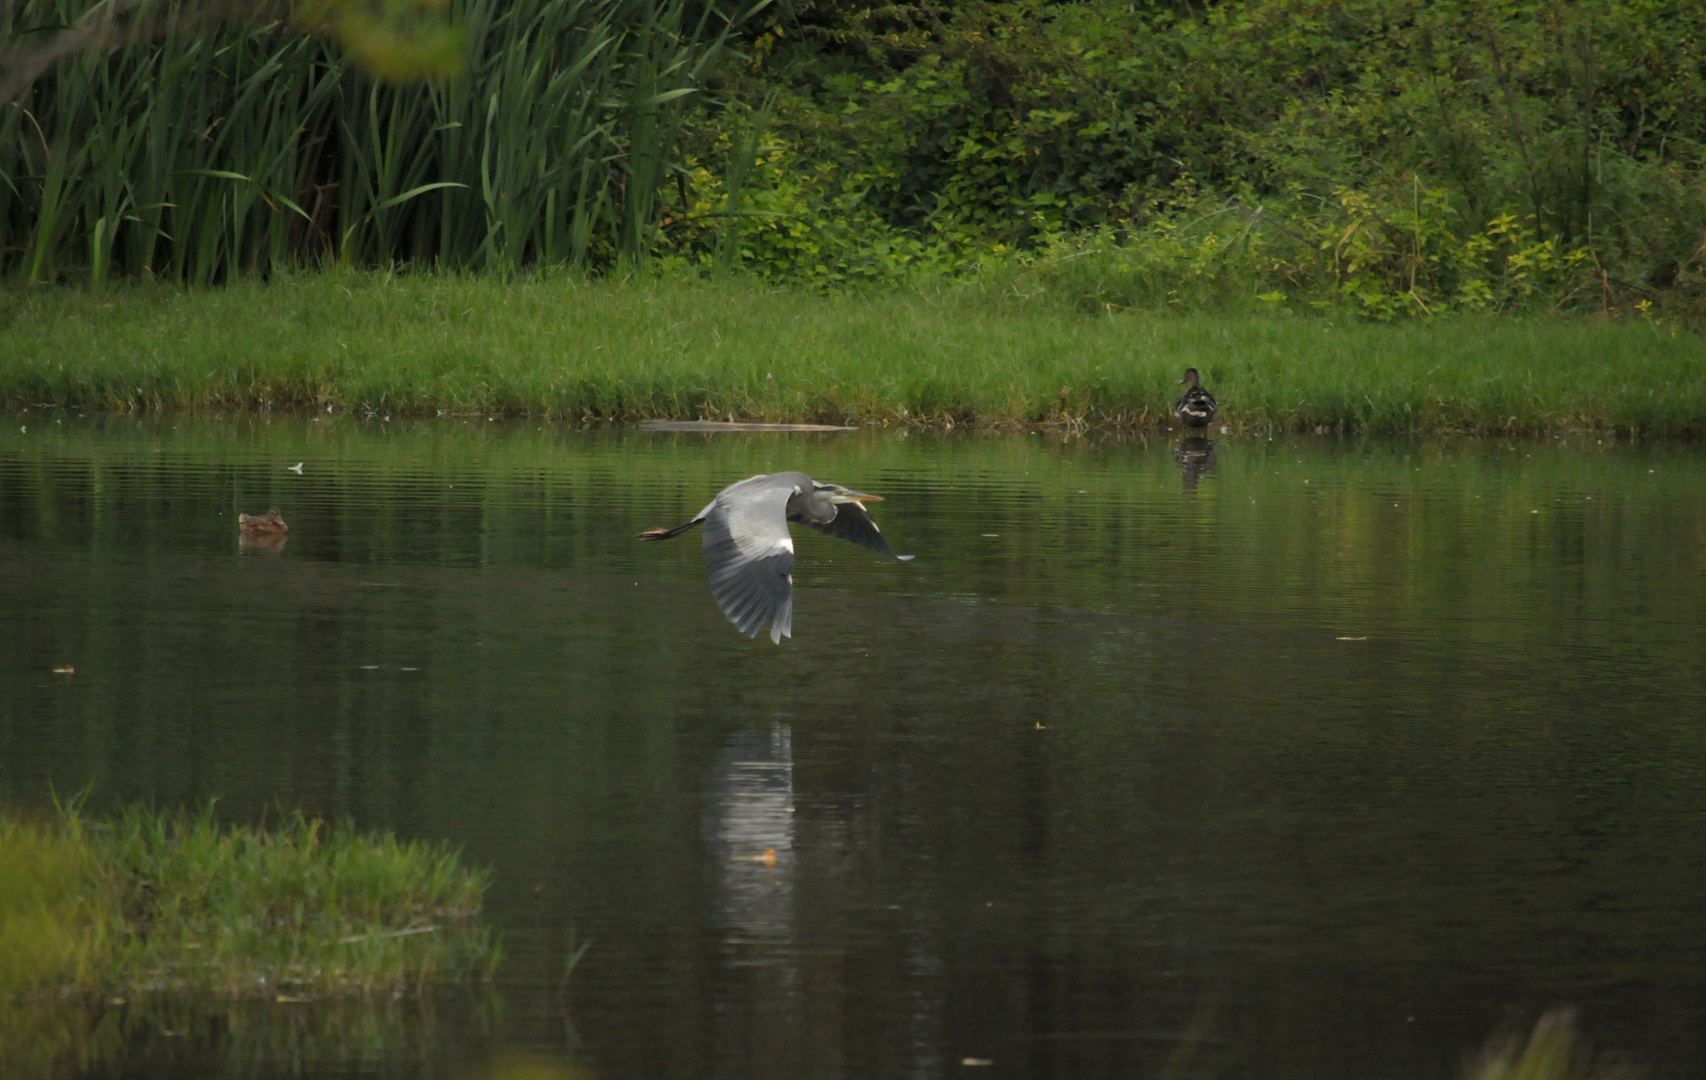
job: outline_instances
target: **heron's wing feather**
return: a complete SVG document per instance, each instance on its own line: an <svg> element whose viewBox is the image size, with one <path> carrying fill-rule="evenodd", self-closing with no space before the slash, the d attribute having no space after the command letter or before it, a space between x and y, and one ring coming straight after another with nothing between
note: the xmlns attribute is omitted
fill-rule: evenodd
<svg viewBox="0 0 1706 1080"><path fill-rule="evenodd" d="M792 485L762 486L744 482L720 493L705 518L703 545L713 594L724 615L742 632L754 637L765 623L770 622L774 641L791 634L791 571L795 554L786 519L787 500L795 493Z"/></svg>
<svg viewBox="0 0 1706 1080"><path fill-rule="evenodd" d="M862 503L850 502L838 504L836 516L830 522L821 524L806 522L813 528L828 535L850 541L888 557L898 557Z"/></svg>

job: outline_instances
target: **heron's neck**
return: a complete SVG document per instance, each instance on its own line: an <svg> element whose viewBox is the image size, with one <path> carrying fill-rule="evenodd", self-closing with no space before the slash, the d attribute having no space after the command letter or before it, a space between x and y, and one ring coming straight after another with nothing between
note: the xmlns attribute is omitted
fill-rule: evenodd
<svg viewBox="0 0 1706 1080"><path fill-rule="evenodd" d="M828 492L812 491L798 500L799 504L795 514L799 519L816 524L825 524L834 520L837 514L837 507Z"/></svg>

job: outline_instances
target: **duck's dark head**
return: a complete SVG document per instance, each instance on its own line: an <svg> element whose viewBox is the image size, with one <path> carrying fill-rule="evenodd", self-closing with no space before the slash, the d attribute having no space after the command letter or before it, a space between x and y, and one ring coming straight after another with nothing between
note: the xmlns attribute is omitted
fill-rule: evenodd
<svg viewBox="0 0 1706 1080"><path fill-rule="evenodd" d="M1184 376L1180 381L1180 385L1187 385L1194 388L1200 386L1200 377L1197 369L1193 367L1189 367L1184 371Z"/></svg>

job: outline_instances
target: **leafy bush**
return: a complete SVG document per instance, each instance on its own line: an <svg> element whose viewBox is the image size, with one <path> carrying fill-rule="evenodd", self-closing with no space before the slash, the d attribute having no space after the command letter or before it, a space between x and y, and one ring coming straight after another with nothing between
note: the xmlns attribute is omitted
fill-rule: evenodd
<svg viewBox="0 0 1706 1080"><path fill-rule="evenodd" d="M1378 319L1451 310L1644 310L1653 304L1698 314L1706 252L1706 8L1657 0L1626 0L1594 5L1508 0L1229 0L1200 9L1155 3L970 0L951 8L816 6L774 19L741 66L724 72L730 91L747 100L776 95L771 144L744 200L778 216L708 219L740 231L742 260L757 273L833 280L903 276L906 267L982 272L1015 258L1026 268L1060 266L1059 280L1097 279L1086 299L1148 305L1265 299L1268 304L1346 306ZM701 160L728 149L729 114L703 115ZM693 173L694 209L713 213L723 193L710 169ZM701 251L701 238L684 229L672 236L675 251Z"/></svg>

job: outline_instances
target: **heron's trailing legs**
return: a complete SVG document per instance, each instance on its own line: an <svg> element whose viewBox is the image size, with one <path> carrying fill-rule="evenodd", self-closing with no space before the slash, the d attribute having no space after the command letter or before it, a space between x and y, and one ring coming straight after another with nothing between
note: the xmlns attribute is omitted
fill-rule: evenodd
<svg viewBox="0 0 1706 1080"><path fill-rule="evenodd" d="M662 540L672 538L702 523L704 517L698 517L685 523L669 529L657 528L648 529L637 535L639 539L647 541Z"/></svg>

